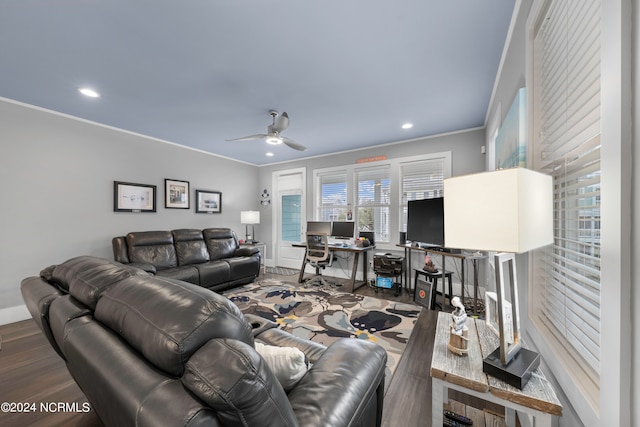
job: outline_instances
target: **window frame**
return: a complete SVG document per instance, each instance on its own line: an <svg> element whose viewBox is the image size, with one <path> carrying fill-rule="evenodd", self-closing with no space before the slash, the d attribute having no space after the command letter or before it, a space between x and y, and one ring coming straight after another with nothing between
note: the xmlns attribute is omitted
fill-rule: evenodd
<svg viewBox="0 0 640 427"><path fill-rule="evenodd" d="M340 165L326 168L318 168L313 170L313 220L320 220L321 198L319 177L325 176L343 171L347 172L347 206L351 206L353 210L353 220L358 224L356 204L357 200L357 191L355 179L357 170L369 168L386 166L390 168L391 189L389 209L389 242L376 242L376 246L383 249L394 249L398 240L397 236L402 229L402 184L400 178L401 164L406 163L443 158L444 179L450 177L452 173L452 151L444 151L419 155L344 165Z"/></svg>

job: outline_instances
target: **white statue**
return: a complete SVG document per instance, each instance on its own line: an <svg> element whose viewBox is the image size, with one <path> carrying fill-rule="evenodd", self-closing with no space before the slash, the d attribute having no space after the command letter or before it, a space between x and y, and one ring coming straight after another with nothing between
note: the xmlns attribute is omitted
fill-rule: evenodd
<svg viewBox="0 0 640 427"><path fill-rule="evenodd" d="M467 315L464 306L461 301L459 297L455 296L451 301L452 306L455 307L454 311L452 312L452 316L451 333L462 337L464 331L468 330L466 324Z"/></svg>

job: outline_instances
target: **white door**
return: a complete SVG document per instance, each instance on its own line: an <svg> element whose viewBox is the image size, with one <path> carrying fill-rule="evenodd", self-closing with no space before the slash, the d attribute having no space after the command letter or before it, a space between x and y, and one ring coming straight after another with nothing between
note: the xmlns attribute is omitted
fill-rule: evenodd
<svg viewBox="0 0 640 427"><path fill-rule="evenodd" d="M302 264L304 253L304 248L295 248L291 244L303 242L304 238L303 231L306 224L306 199L305 195L306 177L306 168L300 168L292 170L274 172L273 176L275 199L274 209L275 211L273 228L276 232L276 243L275 254L276 266L299 269Z"/></svg>

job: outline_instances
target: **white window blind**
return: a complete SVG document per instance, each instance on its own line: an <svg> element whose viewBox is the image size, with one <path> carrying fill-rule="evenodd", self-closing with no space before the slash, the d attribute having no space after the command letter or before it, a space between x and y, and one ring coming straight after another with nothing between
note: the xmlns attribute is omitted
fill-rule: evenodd
<svg viewBox="0 0 640 427"><path fill-rule="evenodd" d="M318 180L319 190L316 194L319 196L318 211L318 215L317 219L323 221L342 221L346 220L347 214L347 175L346 171L338 171L319 175Z"/></svg>
<svg viewBox="0 0 640 427"><path fill-rule="evenodd" d="M445 157L401 163L400 168L401 191L402 199L400 208L401 230L406 232L407 220L407 207L408 201L425 199L443 196L443 181L445 177Z"/></svg>
<svg viewBox="0 0 640 427"><path fill-rule="evenodd" d="M600 155L600 2L595 0L554 0L550 5L535 34L534 44L533 119L534 168L552 175L554 186L554 244L537 251L534 257L534 297L537 309L535 315L549 329L556 339L596 383L599 377L600 365Z"/></svg>
<svg viewBox="0 0 640 427"><path fill-rule="evenodd" d="M384 166L356 169L354 175L356 192L356 218L358 222L358 231L375 231L375 242L390 242L390 191L391 187L390 170L390 165L382 165Z"/></svg>

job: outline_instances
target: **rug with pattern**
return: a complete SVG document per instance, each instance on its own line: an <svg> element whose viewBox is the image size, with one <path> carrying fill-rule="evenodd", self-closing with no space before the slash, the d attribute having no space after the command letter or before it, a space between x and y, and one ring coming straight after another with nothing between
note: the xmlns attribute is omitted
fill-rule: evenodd
<svg viewBox="0 0 640 427"><path fill-rule="evenodd" d="M304 287L267 279L230 290L224 294L239 307L242 312L254 314L278 323L282 329L296 336L327 345L341 338L362 339L372 341L382 346L388 353L386 384L388 384L408 341L421 308L414 305L343 292L330 288Z"/></svg>

